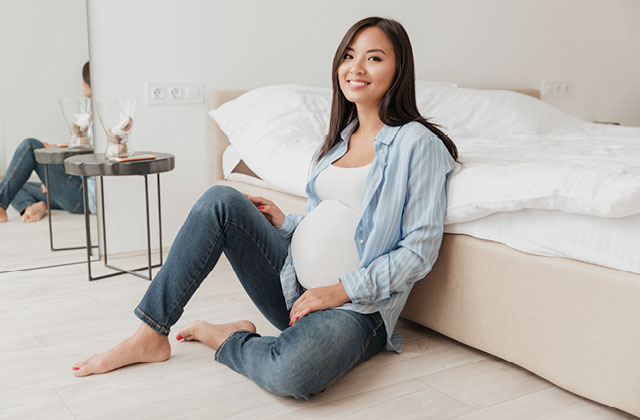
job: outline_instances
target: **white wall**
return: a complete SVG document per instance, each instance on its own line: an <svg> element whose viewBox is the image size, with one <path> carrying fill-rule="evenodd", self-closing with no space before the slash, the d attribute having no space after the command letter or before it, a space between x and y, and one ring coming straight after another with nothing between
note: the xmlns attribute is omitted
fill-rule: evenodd
<svg viewBox="0 0 640 420"><path fill-rule="evenodd" d="M485 87L539 87L540 80L559 80L572 82L573 96L548 102L587 120L614 120L630 125L640 125L640 57L637 46L640 34L640 3L634 0L588 1L523 0L514 2L508 0L346 1L331 0L318 2L276 0L230 1L194 0L179 2L170 0L108 1L89 0L89 18L94 97L135 96L143 101L145 82L151 80L199 80L204 82L207 96L216 89L248 89L275 83L295 83L329 86L331 61L337 44L348 27L363 16L380 15L396 18L405 26L413 42L418 79L458 81L462 86ZM169 152L176 155L176 170L163 176L165 242L173 239L193 203L210 184L209 143L208 123L205 105L149 106L143 104L139 108L133 139L135 149ZM107 223L110 252L145 249L142 181L133 179L107 180ZM99 147L104 147L104 132L96 130Z"/></svg>
<svg viewBox="0 0 640 420"><path fill-rule="evenodd" d="M68 141L69 132L59 105L59 98L66 96L82 96L81 68L88 59L88 49L86 4L84 0L45 1L39 0L0 0L0 50L1 54L0 69L0 174L4 173L18 144L25 138L32 137L48 142L59 143Z"/></svg>

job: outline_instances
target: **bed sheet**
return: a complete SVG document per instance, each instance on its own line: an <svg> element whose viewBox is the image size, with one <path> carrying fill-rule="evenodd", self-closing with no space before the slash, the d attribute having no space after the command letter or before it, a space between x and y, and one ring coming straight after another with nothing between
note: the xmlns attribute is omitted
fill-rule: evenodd
<svg viewBox="0 0 640 420"><path fill-rule="evenodd" d="M572 214L554 210L525 209L513 212L499 212L474 221L444 225L444 233L462 234L503 243L517 250L531 254L567 258L640 274L640 252L638 252L640 237L640 215L617 218L601 218L596 216Z"/></svg>

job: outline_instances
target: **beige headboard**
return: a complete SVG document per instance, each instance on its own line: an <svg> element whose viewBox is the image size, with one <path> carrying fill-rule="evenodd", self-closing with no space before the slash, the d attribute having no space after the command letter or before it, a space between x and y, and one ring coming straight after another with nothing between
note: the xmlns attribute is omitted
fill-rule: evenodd
<svg viewBox="0 0 640 420"><path fill-rule="evenodd" d="M212 173L213 182L223 179L222 160L222 155L224 151L230 143L227 137L217 124L210 118L211 140L211 151ZM234 90L230 91L215 91L210 97L208 103L209 110L215 109L226 102L236 98L246 92L241 90ZM541 98L540 91L536 89L505 89L525 94L539 99Z"/></svg>

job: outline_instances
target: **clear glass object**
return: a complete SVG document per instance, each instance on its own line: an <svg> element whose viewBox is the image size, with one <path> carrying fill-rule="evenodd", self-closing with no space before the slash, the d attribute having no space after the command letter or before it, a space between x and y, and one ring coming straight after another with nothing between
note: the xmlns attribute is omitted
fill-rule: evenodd
<svg viewBox="0 0 640 420"><path fill-rule="evenodd" d="M93 149L92 126L91 99L87 97L65 97L60 99L61 109L70 129L70 138L68 144L69 148Z"/></svg>
<svg viewBox="0 0 640 420"><path fill-rule="evenodd" d="M105 99L103 100L97 100L97 111L102 125L105 130L107 137L107 145L105 153L105 157L121 157L132 156L134 153L131 142L131 137L132 129L135 119L135 115L137 99Z"/></svg>

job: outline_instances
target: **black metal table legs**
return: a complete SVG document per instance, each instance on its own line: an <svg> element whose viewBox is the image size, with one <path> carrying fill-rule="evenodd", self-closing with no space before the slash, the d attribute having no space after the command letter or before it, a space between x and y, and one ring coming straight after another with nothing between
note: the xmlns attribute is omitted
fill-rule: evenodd
<svg viewBox="0 0 640 420"><path fill-rule="evenodd" d="M160 184L160 175L158 172L157 177L158 203L159 239L160 262L152 266L151 255L150 222L149 201L148 175L144 175L145 191L146 217L147 251L147 257L148 265L144 267L128 270L124 269L108 264L108 257L106 235L106 220L104 206L104 188L103 177L100 175L101 197L101 205L103 234L104 266L117 272L95 277L92 276L90 247L91 239L88 206L87 181L87 176L83 176L83 195L85 211L85 221L87 248L87 253L88 275L89 281L93 281L127 273L151 281L152 279L152 268L156 268L162 266L163 262L162 235L161 203ZM148 276L136 272L148 269Z"/></svg>

